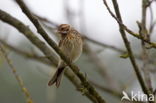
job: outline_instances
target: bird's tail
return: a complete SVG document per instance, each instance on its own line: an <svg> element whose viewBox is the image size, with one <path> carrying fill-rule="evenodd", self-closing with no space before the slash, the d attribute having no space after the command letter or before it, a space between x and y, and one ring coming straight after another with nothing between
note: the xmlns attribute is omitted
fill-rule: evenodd
<svg viewBox="0 0 156 103"><path fill-rule="evenodd" d="M62 67L58 68L54 75L48 83L49 86L54 85L52 84L56 83L56 87L59 87L62 77L63 73L64 73L65 67Z"/></svg>

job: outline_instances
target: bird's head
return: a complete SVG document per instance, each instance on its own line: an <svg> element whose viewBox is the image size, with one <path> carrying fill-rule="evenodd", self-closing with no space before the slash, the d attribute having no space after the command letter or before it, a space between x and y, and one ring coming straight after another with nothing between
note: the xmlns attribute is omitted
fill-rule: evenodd
<svg viewBox="0 0 156 103"><path fill-rule="evenodd" d="M59 33L63 35L65 35L70 31L71 27L69 24L61 24L58 28L58 33Z"/></svg>

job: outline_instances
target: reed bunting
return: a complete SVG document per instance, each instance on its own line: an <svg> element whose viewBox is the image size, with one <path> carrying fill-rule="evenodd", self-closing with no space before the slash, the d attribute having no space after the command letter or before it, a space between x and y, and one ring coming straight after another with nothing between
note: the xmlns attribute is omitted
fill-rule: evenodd
<svg viewBox="0 0 156 103"><path fill-rule="evenodd" d="M69 58L71 62L75 62L80 56L82 52L83 44L83 42L79 32L69 25L67 24L61 24L58 28L58 33L61 34L61 39L58 46L59 46L59 47L62 51L64 54L65 55ZM67 65L64 62L60 57L58 65L57 70L54 75L51 79L48 84L50 86L54 84L55 83L56 83L56 87L59 87L62 77L63 74Z"/></svg>

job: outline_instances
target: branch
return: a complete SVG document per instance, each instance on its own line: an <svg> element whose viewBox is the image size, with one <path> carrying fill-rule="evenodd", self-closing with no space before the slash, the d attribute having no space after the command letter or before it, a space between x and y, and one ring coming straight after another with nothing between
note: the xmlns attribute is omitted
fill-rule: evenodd
<svg viewBox="0 0 156 103"><path fill-rule="evenodd" d="M17 81L19 85L27 100L27 103L34 103L27 88L25 86L22 79L21 78L17 73L16 69L13 64L9 57L8 56L2 44L0 42L0 50L2 53L2 54L6 60L6 61L8 64L12 72L15 77L15 78Z"/></svg>
<svg viewBox="0 0 156 103"><path fill-rule="evenodd" d="M31 54L21 50L8 44L2 40L0 42L11 50L18 54L19 55L25 57L29 59L31 59L44 64L51 66L57 67L57 64L53 64L48 60L43 59L38 56L36 55L38 54ZM78 89L81 88L80 80L77 78L76 77L68 68L65 73L65 75L73 84L77 89L78 90L81 92L83 92ZM86 94L87 97L93 101L95 101L95 103L96 103L96 99L88 94ZM58 62L57 60L56 63Z"/></svg>
<svg viewBox="0 0 156 103"><path fill-rule="evenodd" d="M58 65L52 64L48 59L47 61L43 61L43 60L38 58L34 58L30 56L26 56L26 55L30 53L25 54L26 52L24 54L20 52L24 52L21 50L17 49L17 48L10 45L4 42L0 42L2 43L6 46L10 48L9 49L15 52L19 55L25 57L25 55L28 59L31 59L41 63L45 64L49 66L53 66L55 67ZM67 69L65 72L65 76L70 80L77 89L78 91L83 92L80 88L82 88L80 80L76 77L70 69ZM121 99L122 96L121 93L118 92L110 88L106 87L104 87L98 84L91 81L89 82L92 84L98 89L102 90L104 92L111 94L113 96L118 97L116 98ZM91 99L96 102L96 99L91 96L88 94L86 96ZM35 55L37 55L36 53ZM141 103L140 101L139 103Z"/></svg>
<svg viewBox="0 0 156 103"><path fill-rule="evenodd" d="M146 51L146 44L142 39L141 43L142 47L142 54L143 66L142 67L144 75L145 81L147 85L147 87L152 93L153 89L152 91L152 85L150 75L150 71L147 69L149 69L148 66L148 57L149 59L148 55L149 53L147 49ZM146 40L150 40L150 35L147 31L146 25L147 13L146 14L147 9L148 5L147 7L148 2L146 0L142 0L142 17L141 24L139 25L140 27L138 28L140 28L139 32L140 36L143 36L141 37L148 39Z"/></svg>
<svg viewBox="0 0 156 103"><path fill-rule="evenodd" d="M150 93L149 92L146 86L140 71L138 66L135 60L133 53L131 49L131 47L126 35L125 30L125 29L122 24L123 24L119 8L118 4L116 0L112 0L114 8L116 14L118 19L121 23L118 23L119 27L119 30L121 34L122 38L124 42L125 46L127 49L129 56L129 58L131 62L137 77L143 91L143 92L149 96ZM106 0L103 0L105 4L107 3ZM153 103L152 101L151 103Z"/></svg>
<svg viewBox="0 0 156 103"><path fill-rule="evenodd" d="M16 53L21 55L26 58L34 59L38 61L42 61L44 63L52 64L48 61L47 57L42 57L38 55L33 53L33 54L19 49L7 43L3 40L0 39L0 43L1 43L9 49L15 52ZM56 60L54 63L53 61L53 66L56 66L58 62Z"/></svg>
<svg viewBox="0 0 156 103"><path fill-rule="evenodd" d="M105 48L107 48L120 53L122 54L127 52L127 51L112 45L100 42L88 37L84 35L82 36L83 38L84 39L95 44L99 46L101 46ZM54 22L52 21L51 21L44 17L36 16L40 18L37 18L43 22L46 22L52 25L54 25L52 23ZM44 23L43 24L47 29L58 37L58 36L54 30L55 29L50 26ZM139 60L142 60L142 57L138 55L135 54L134 57ZM152 59L150 59L148 63L151 64L153 64L155 61ZM155 21L153 24L153 29L156 23ZM57 25L56 23L55 25Z"/></svg>
<svg viewBox="0 0 156 103"><path fill-rule="evenodd" d="M56 61L58 60L54 57L53 53L49 47L37 37L36 37L30 29L22 23L16 19L12 17L8 14L1 10L0 11L0 19L5 22L13 26L22 33L35 45L43 52L52 63L55 61ZM73 72L76 72L80 79L85 89L86 87L88 91L92 97L96 98L96 100L100 103L105 103L105 102L102 98L91 85L87 82L86 78L81 74L83 73L80 73L77 67L77 66L70 64L69 60L67 64L75 71ZM60 51L58 52L61 53L61 57L62 57L67 60L67 59L61 52L58 48L56 44L53 41L55 50L59 50L56 52ZM51 41L50 37L49 40ZM43 34L44 36L44 31ZM40 28L40 25L39 26Z"/></svg>
<svg viewBox="0 0 156 103"><path fill-rule="evenodd" d="M88 55L89 58L90 58L90 60L92 60L94 64L97 66L97 70L99 74L105 79L108 81L108 83L111 83L111 84L108 84L113 86L115 86L111 83L111 80L110 77L108 76L105 66L102 64L102 61L98 58L98 56L92 51L88 44L87 44L87 42L84 41L85 43L84 43L84 47L83 46L85 53ZM44 19L38 19L41 20L41 23L46 27L47 30L49 30L52 34L54 34L56 37L57 39L59 38L58 35L51 26L49 26L48 25L44 23L44 21L46 22L49 21L50 24L52 23L50 22L51 21L45 18L45 20ZM106 44L104 44L102 46L105 46L107 48L107 46L108 46L108 48L113 48L113 46L110 45L110 46ZM83 36L83 39L88 40L88 41L90 40L92 42L91 39L88 39L86 36ZM43 18L43 17L39 17L39 18ZM46 19L47 21L45 21ZM87 38L85 39L85 37ZM99 61L101 61L100 63ZM97 43L98 43L98 42ZM101 43L102 44L102 43ZM115 47L114 47L115 48ZM118 48L117 48L118 49ZM120 50L120 49L119 49Z"/></svg>
<svg viewBox="0 0 156 103"><path fill-rule="evenodd" d="M127 51L114 46L109 44L103 43L100 42L88 37L84 35L82 36L83 38L84 39L95 44L99 46L101 46L105 48L107 48L113 50L122 54L127 52ZM46 28L58 38L58 36L54 30L55 29L50 26L44 23L42 23ZM48 20L49 19L42 17L37 18L43 22L45 22L50 21L48 23L52 24L51 23L51 22L54 23L52 21ZM134 57L137 59L142 60L141 56L135 54ZM152 59L150 59L149 62L149 64L153 64L155 61ZM47 21L44 21L45 18ZM55 25L57 25L56 23ZM40 19L41 18L43 19Z"/></svg>
<svg viewBox="0 0 156 103"><path fill-rule="evenodd" d="M90 38L89 40L86 36L83 36L84 42L84 46L83 44L84 48L83 46L85 52L83 53L86 53L89 58L97 68L96 70L95 68L96 73L97 71L99 75L103 77L103 79L107 81L108 85L110 85L112 88L113 89L117 88L116 87L115 83L114 83L112 78L110 77L112 76L109 76L107 69L100 59L96 54L89 46L87 42L86 42L87 40L92 42ZM52 24L53 26L52 22L53 23L53 21L51 22L50 20L44 17L38 16L36 16L40 18L38 18L41 22L46 28L48 30L53 34L55 35L58 40L58 35L55 30L54 30L52 26L47 25L47 23ZM80 16L83 16L83 2L80 0L79 5L82 6L78 8L80 8L79 13L79 15L81 19L80 21L81 29L80 28L81 32L83 32L84 34L85 28L85 22L83 17ZM74 11L69 11L71 10L67 7L69 6L68 3L65 3L65 9L66 13L70 14L67 17L67 15L66 14L67 18L67 20L70 24L71 22L73 25L71 18L70 18L72 15L72 12ZM105 48L109 47L107 48L112 48L114 47L110 45L110 46L106 44L103 44L105 45L101 45L104 46ZM71 15L71 16L69 16L70 15Z"/></svg>
<svg viewBox="0 0 156 103"><path fill-rule="evenodd" d="M31 21L34 25L36 28L38 32L46 41L55 51L57 53L58 53L62 60L64 60L64 61L72 70L79 78L81 80L82 84L87 91L88 93L89 91L90 95L94 96L99 103L105 103L105 102L99 94L92 85L88 82L83 74L79 72L79 68L75 65L73 63L72 65L70 61L63 53L58 47L56 43L51 39L42 27L37 19L32 15L30 10L27 7L22 0L15 0L18 4L22 10Z"/></svg>
<svg viewBox="0 0 156 103"><path fill-rule="evenodd" d="M156 24L156 21L154 21L154 16L153 9L151 5L151 4L155 2L153 1L156 1L156 0L151 0L150 2L149 0L149 4L148 7L149 5L150 17L150 21L149 32L149 36L151 36L153 31ZM150 38L149 37L149 39L150 39Z"/></svg>
<svg viewBox="0 0 156 103"><path fill-rule="evenodd" d="M4 46L6 46L11 50L19 55L23 57L28 57L26 58L31 59L41 63L45 64L49 66L52 66L57 67L57 64L52 64L49 60L45 60L45 61L39 58L38 58L31 56L26 56L29 55L34 55L26 52L23 53L23 51L15 47L11 46L12 45L5 43L7 42L2 41L2 42L0 41ZM79 91L80 91L80 87L81 89L82 87L80 83L80 80L76 77L70 69L67 69L65 73L65 75L73 84L77 89ZM115 96L120 96L115 94L120 94L118 93L112 89L111 88L103 87L99 85L98 86L93 84L93 83L92 81L91 84L92 84L97 88L103 90L101 91L107 92L112 95ZM88 94L87 95L89 98L94 100L95 102L96 100L96 99L92 97ZM38 54L33 54L36 55ZM113 92L108 92L111 91ZM56 62L58 62L57 60ZM121 99L120 97L119 99Z"/></svg>
<svg viewBox="0 0 156 103"><path fill-rule="evenodd" d="M156 43L150 42L148 39L144 38L137 33L135 33L131 30L127 28L127 26L122 23L124 22L121 22L119 18L115 16L109 7L106 0L103 0L104 4L106 7L111 16L112 16L123 29L124 30L125 30L130 34L135 37L141 40L142 40L150 45L150 48L156 48Z"/></svg>
<svg viewBox="0 0 156 103"><path fill-rule="evenodd" d="M92 59L93 55L94 57L95 58L90 60L94 60L95 65L97 65L99 74L107 78L106 80L110 81L108 82L112 84L110 78L109 80L109 75L108 78L106 73L104 72L107 72L102 70L105 69L103 66L104 65L99 62L97 62L98 60L98 58L92 54L89 53L93 52L89 50L87 54L89 54ZM86 36L83 36L84 39L96 44L103 47L108 48L121 53L125 53L126 51L111 45L99 42L92 39ZM38 16L39 18L42 22L46 22L51 24L51 21L46 18ZM51 26L46 25L48 24L43 23L47 28L48 30L52 31L52 33L56 34ZM134 55L134 57L140 60L142 60L142 57L137 55ZM148 62L150 64L152 64L154 62L151 58ZM83 23L83 29L84 27L84 21ZM88 47L84 47L85 49Z"/></svg>
<svg viewBox="0 0 156 103"><path fill-rule="evenodd" d="M100 42L92 39L84 35L83 34L83 39L84 39L91 42L103 47L116 51L121 53L125 53L126 51L116 47L115 46L103 43ZM47 19L47 18L39 16L35 14L34 14L38 19L44 22L46 22L52 25L56 25L57 28L58 24L53 24L54 22ZM54 30L53 29L55 28L52 28L52 27L47 25L43 23L43 25L44 25L49 29L47 30L51 30L52 32L53 34L54 32ZM82 27L82 29L83 29L83 28Z"/></svg>

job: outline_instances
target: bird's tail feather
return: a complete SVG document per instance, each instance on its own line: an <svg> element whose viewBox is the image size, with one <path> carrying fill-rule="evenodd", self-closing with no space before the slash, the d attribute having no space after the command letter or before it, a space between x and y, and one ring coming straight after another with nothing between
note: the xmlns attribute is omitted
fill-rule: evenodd
<svg viewBox="0 0 156 103"><path fill-rule="evenodd" d="M59 87L60 83L62 79L62 76L64 72L65 67L61 67L60 69L59 67L54 75L48 83L49 86L54 85L52 84L56 83L56 87Z"/></svg>

